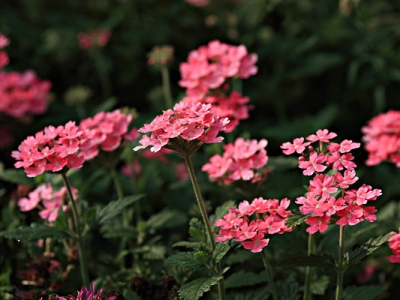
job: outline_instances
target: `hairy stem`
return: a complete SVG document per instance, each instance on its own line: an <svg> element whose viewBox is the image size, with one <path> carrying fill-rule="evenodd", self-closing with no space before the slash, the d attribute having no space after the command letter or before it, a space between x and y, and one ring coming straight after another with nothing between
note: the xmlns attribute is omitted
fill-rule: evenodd
<svg viewBox="0 0 400 300"><path fill-rule="evenodd" d="M312 269L309 265L306 269L306 278L304 290L304 294L303 299L306 300L310 300L311 298L311 285ZM308 239L308 253L309 257L313 252L314 244L314 236L313 234L309 234Z"/></svg>
<svg viewBox="0 0 400 300"><path fill-rule="evenodd" d="M265 250L261 250L263 251L261 252L264 265L266 269L267 273L268 280L270 287L271 293L272 291L273 300L279 300L277 289L273 278L273 271L271 266L268 261L267 254Z"/></svg>
<svg viewBox="0 0 400 300"><path fill-rule="evenodd" d="M213 236L212 228L207 214L205 205L201 195L200 188L197 180L192 162L190 156L184 157L188 170L194 191L199 208L206 228L209 242L210 243L212 252L214 252L215 248L215 242ZM222 279L218 281L219 299L221 300L225 300L224 280ZM217 264L217 271L221 273L221 268L220 264Z"/></svg>
<svg viewBox="0 0 400 300"><path fill-rule="evenodd" d="M339 300L342 298L343 282L343 275L345 270L344 261L344 226L340 226L339 237L339 247L338 252L339 258L338 256L337 276L336 295L335 300Z"/></svg>
<svg viewBox="0 0 400 300"><path fill-rule="evenodd" d="M61 174L65 186L67 190L72 210L73 217L75 229L77 233L78 252L79 256L80 268L83 286L88 287L89 285L89 279L84 252L83 242L82 235L82 231L80 225L79 219L78 212L69 182L67 177L65 173L63 171Z"/></svg>

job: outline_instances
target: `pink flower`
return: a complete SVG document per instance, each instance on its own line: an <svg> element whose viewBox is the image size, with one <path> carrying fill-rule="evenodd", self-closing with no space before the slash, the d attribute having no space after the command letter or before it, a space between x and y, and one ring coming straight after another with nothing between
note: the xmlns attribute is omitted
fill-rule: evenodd
<svg viewBox="0 0 400 300"><path fill-rule="evenodd" d="M330 134L329 131L326 129L322 129L324 130L319 129L321 130L317 130L316 134L309 135L306 139L311 142L317 142L315 141L325 142L329 142L329 140L334 138L338 135L337 134L332 132Z"/></svg>
<svg viewBox="0 0 400 300"><path fill-rule="evenodd" d="M109 29L93 29L95 30L90 30L86 32L82 32L77 35L77 36L79 43L81 49L85 50L95 46L102 47L103 47L107 44L109 39L111 35L111 30Z"/></svg>
<svg viewBox="0 0 400 300"><path fill-rule="evenodd" d="M365 149L369 154L366 164L370 166L379 164L383 161L387 160L395 163L397 167L400 167L400 111L395 111L391 110L389 111L378 115L370 120L367 125L362 128L362 132L364 133L363 141L365 142Z"/></svg>
<svg viewBox="0 0 400 300"><path fill-rule="evenodd" d="M238 180L242 180L255 182L262 182L265 178L265 176L257 176L259 170L267 164L268 158L265 148L268 144L267 140L263 139L258 142L257 140L245 140L242 138L237 138L233 144L226 144L224 147L225 153L221 156L217 154L210 158L210 162L202 166L202 171L208 172L210 180L216 181L219 183L229 184Z"/></svg>
<svg viewBox="0 0 400 300"><path fill-rule="evenodd" d="M69 295L65 297L59 297L60 300L116 300L118 296L109 296L106 294L102 295L103 291L102 289L99 289L96 294L95 289L95 288L93 283L90 284L90 288L89 291L86 287L82 286L81 290L77 292L77 296Z"/></svg>
<svg viewBox="0 0 400 300"><path fill-rule="evenodd" d="M257 68L255 65L258 57L254 54L248 54L246 47L242 45L238 46L234 46L223 43L217 40L209 42L208 46L201 46L199 49L191 51L188 57L188 61L180 64L180 70L182 78L179 83L180 86L186 88L186 92L189 97L199 100L205 97L209 90L214 90L223 88L228 79L237 77L242 78L246 78L257 73Z"/></svg>
<svg viewBox="0 0 400 300"><path fill-rule="evenodd" d="M186 2L196 6L201 7L205 6L209 4L210 0L185 0Z"/></svg>
<svg viewBox="0 0 400 300"><path fill-rule="evenodd" d="M210 112L211 104L189 103L182 101L174 105L173 109L165 110L162 115L156 117L150 124L146 124L137 131L143 133L150 132L151 136L143 135L139 142L141 145L134 148L135 151L151 146L150 150L157 153L161 148L166 147L175 151L182 156L193 155L202 143L217 143L224 139L217 134L223 130L230 120L225 118L221 119Z"/></svg>
<svg viewBox="0 0 400 300"><path fill-rule="evenodd" d="M248 249L246 250L251 250L251 252L256 253L261 252L263 248L267 246L269 243L269 239L265 239L263 234L258 234L249 240L243 241L242 244L243 248Z"/></svg>
<svg viewBox="0 0 400 300"><path fill-rule="evenodd" d="M1 49L9 45L9 40L4 34L0 33L0 49Z"/></svg>
<svg viewBox="0 0 400 300"><path fill-rule="evenodd" d="M293 141L293 143L287 142L283 143L280 147L281 149L285 149L283 151L284 154L289 155L295 153L293 152L298 152L296 153L300 154L305 150L307 146L311 144L310 142L304 142L304 138L295 138Z"/></svg>
<svg viewBox="0 0 400 300"><path fill-rule="evenodd" d="M328 228L328 223L330 219L330 217L329 216L313 217L309 217L311 216L307 217L306 224L311 226L306 229L306 230L309 234L313 234L319 231L321 233L327 230Z"/></svg>
<svg viewBox="0 0 400 300"><path fill-rule="evenodd" d="M56 127L50 126L32 136L27 137L19 146L17 151L13 151L12 155L17 161L14 166L17 168L23 167L28 177L34 177L41 174L46 171L57 172L61 171L67 166L70 168L81 168L84 161L84 153L90 145L91 132L87 130L80 130L75 124L75 122L70 121L64 126L60 126Z"/></svg>
<svg viewBox="0 0 400 300"><path fill-rule="evenodd" d="M389 238L388 243L389 247L392 251L392 255L389 256L388 259L391 263L400 263L400 233L392 232L390 233L395 234Z"/></svg>
<svg viewBox="0 0 400 300"><path fill-rule="evenodd" d="M51 87L51 83L48 81L42 81L37 78L35 72L31 71L26 71L22 73L0 71L0 111L12 117L18 118L28 114L41 114L45 112L50 101L50 96L49 91Z"/></svg>
<svg viewBox="0 0 400 300"><path fill-rule="evenodd" d="M328 167L322 164L326 161L326 157L323 153L319 154L316 152L312 152L309 157L309 160L304 160L303 156L299 158L299 168L304 169L303 174L307 176L314 174L314 172L323 172Z"/></svg>

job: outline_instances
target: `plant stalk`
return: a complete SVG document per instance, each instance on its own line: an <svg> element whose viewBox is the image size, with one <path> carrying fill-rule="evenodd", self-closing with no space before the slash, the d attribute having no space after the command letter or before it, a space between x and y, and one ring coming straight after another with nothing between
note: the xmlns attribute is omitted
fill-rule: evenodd
<svg viewBox="0 0 400 300"><path fill-rule="evenodd" d="M344 261L344 226L340 226L339 237L339 250L338 248L339 253L337 271L337 276L336 295L335 300L339 300L342 298L343 282L343 275L345 270Z"/></svg>
<svg viewBox="0 0 400 300"><path fill-rule="evenodd" d="M173 103L170 86L170 81L168 69L164 64L161 68L162 80L162 84L163 92L166 103L166 107L168 108L172 108L173 104Z"/></svg>
<svg viewBox="0 0 400 300"><path fill-rule="evenodd" d="M82 231L80 225L78 214L78 212L69 182L65 172L62 172L61 175L65 186L67 190L72 210L73 217L75 229L77 233L78 252L79 256L80 268L82 280L82 282L85 287L89 287L89 279L84 252L83 242L82 235Z"/></svg>
<svg viewBox="0 0 400 300"><path fill-rule="evenodd" d="M270 287L271 293L272 291L273 300L279 300L277 289L273 278L273 271L271 266L268 261L267 254L265 250L262 250L261 252L265 268L266 268L268 280Z"/></svg>
<svg viewBox="0 0 400 300"><path fill-rule="evenodd" d="M306 300L310 300L311 298L311 286L312 268L309 266L307 266L306 271L306 280L304 290L304 295L303 299ZM308 239L308 255L309 257L312 253L313 255L314 243L314 236L313 234L309 234Z"/></svg>
<svg viewBox="0 0 400 300"><path fill-rule="evenodd" d="M192 161L189 155L184 157L188 170L194 191L199 208L207 231L208 239L210 243L212 252L214 252L215 248L215 242L213 236L212 228L209 220L204 202L201 195L200 189L195 173ZM225 300L224 280L222 279L218 281L219 299L221 300ZM217 271L221 273L221 268L220 264L217 264Z"/></svg>

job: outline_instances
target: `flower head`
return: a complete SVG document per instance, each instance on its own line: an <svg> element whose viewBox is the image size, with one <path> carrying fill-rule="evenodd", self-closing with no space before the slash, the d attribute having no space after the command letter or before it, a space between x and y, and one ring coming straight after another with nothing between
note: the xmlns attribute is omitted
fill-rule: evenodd
<svg viewBox="0 0 400 300"><path fill-rule="evenodd" d="M162 47L157 46L153 47L152 51L148 54L148 63L149 65L153 65L160 68L160 67L165 66L170 62L173 60L173 56L174 50L172 46L168 45L166 46L160 46Z"/></svg>
<svg viewBox="0 0 400 300"><path fill-rule="evenodd" d="M90 285L90 290L86 289L86 287L82 286L81 290L77 292L77 296L69 295L65 297L59 297L60 300L113 300L117 299L117 296L114 296L102 295L103 290L101 289L98 290L96 294L95 290L94 285L92 282Z"/></svg>
<svg viewBox="0 0 400 300"><path fill-rule="evenodd" d="M389 247L392 251L392 256L391 254L388 258L391 263L400 263L400 231L399 229L399 233L393 232L392 232L394 235L390 237L388 241Z"/></svg>
<svg viewBox="0 0 400 300"><path fill-rule="evenodd" d="M384 161L391 161L398 167L400 167L400 111L395 111L391 110L386 113L380 114L370 120L367 125L362 128L362 132L364 133L363 141L365 142L365 149L369 154L366 164L370 166L379 164Z"/></svg>
<svg viewBox="0 0 400 300"><path fill-rule="evenodd" d="M77 35L77 36L79 43L81 49L85 50L95 46L102 47L106 46L111 35L111 30L109 29L93 29L95 30L90 30L86 32L82 32Z"/></svg>
<svg viewBox="0 0 400 300"><path fill-rule="evenodd" d="M150 150L157 153L161 148L166 147L173 150L181 156L193 155L202 143L215 143L220 142L224 139L217 134L223 130L230 121L226 118L220 118L214 115L210 112L211 104L193 103L182 101L174 105L174 109L163 110L163 114L156 117L150 124L146 124L137 131L143 133L150 132L151 136L143 135L139 142L141 145L134 148L134 151L151 146Z"/></svg>

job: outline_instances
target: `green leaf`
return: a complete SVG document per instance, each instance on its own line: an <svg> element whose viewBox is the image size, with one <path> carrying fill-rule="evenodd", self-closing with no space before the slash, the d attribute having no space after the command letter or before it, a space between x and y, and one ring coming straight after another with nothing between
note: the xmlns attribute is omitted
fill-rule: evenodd
<svg viewBox="0 0 400 300"><path fill-rule="evenodd" d="M127 207L138 200L144 196L142 195L136 195L132 196L128 196L118 200L112 201L100 210L97 215L96 222L97 223L102 224L120 213Z"/></svg>
<svg viewBox="0 0 400 300"><path fill-rule="evenodd" d="M215 214L210 217L211 224L214 224L215 220L223 218L223 216L229 212L229 208L235 205L235 202L231 200L224 202L223 204L216 208L215 213Z"/></svg>
<svg viewBox="0 0 400 300"><path fill-rule="evenodd" d="M225 281L225 287L228 288L236 288L255 285L261 283L265 283L267 282L266 277L267 279L267 276L265 272L258 274L252 272L244 271L246 270L241 270L237 272L228 277Z"/></svg>
<svg viewBox="0 0 400 300"><path fill-rule="evenodd" d="M228 251L229 251L230 247L227 243L217 243L216 247L213 253L213 259L215 263L218 263L225 255Z"/></svg>
<svg viewBox="0 0 400 300"><path fill-rule="evenodd" d="M224 277L221 275L215 275L211 277L203 277L190 282L182 286L178 291L179 294L182 299L187 300L196 300L200 298L204 293L210 290L211 286L215 285Z"/></svg>
<svg viewBox="0 0 400 300"><path fill-rule="evenodd" d="M173 265L190 270L190 271L194 271L198 269L204 265L201 264L196 260L194 256L195 252L182 252L171 256L166 259L166 263Z"/></svg>
<svg viewBox="0 0 400 300"><path fill-rule="evenodd" d="M262 286L264 287L256 288L252 287L252 288L246 291L243 291L243 289L240 289L240 291L236 291L233 293L229 293L227 299L238 300L262 300L269 299L270 293L270 292L267 287Z"/></svg>
<svg viewBox="0 0 400 300"><path fill-rule="evenodd" d="M329 284L329 277L325 275L323 275L319 277L311 283L311 292L316 295L324 295L327 288Z"/></svg>
<svg viewBox="0 0 400 300"><path fill-rule="evenodd" d="M19 184L25 184L31 186L31 187L36 185L34 178L31 178L27 177L26 173L21 169L4 169L4 165L0 162L0 179L1 179L8 182Z"/></svg>
<svg viewBox="0 0 400 300"><path fill-rule="evenodd" d="M0 236L11 239L15 239L23 241L24 240L31 241L48 238L56 239L58 240L69 236L66 231L62 230L52 227L42 225L38 225L32 224L31 227L22 227L14 230L4 231L0 232Z"/></svg>
<svg viewBox="0 0 400 300"><path fill-rule="evenodd" d="M181 241L176 243L171 247L183 247L191 249L193 249L197 250L199 247L199 242L191 242L185 241Z"/></svg>
<svg viewBox="0 0 400 300"><path fill-rule="evenodd" d="M374 285L368 286L364 285L366 286L352 286L348 287L343 290L342 299L343 300L373 300L378 299L381 294L385 291L385 287L381 285Z"/></svg>
<svg viewBox="0 0 400 300"><path fill-rule="evenodd" d="M191 238L193 241L204 242L206 241L206 235L204 225L196 218L192 218L189 223L190 228L189 229L189 234Z"/></svg>
<svg viewBox="0 0 400 300"><path fill-rule="evenodd" d="M96 219L97 209L94 207L90 207L85 211L83 215L83 219L86 224L90 224L94 223Z"/></svg>
<svg viewBox="0 0 400 300"><path fill-rule="evenodd" d="M278 265L280 267L286 267L303 266L318 267L322 268L326 270L334 268L335 266L334 258L330 255L326 254L320 255L310 254L312 255L300 255L302 254L298 255L292 256L279 262Z"/></svg>
<svg viewBox="0 0 400 300"><path fill-rule="evenodd" d="M176 210L166 209L158 213L153 215L148 219L146 223L148 227L153 229L168 228L172 228L180 226L187 224L187 219L186 214Z"/></svg>
<svg viewBox="0 0 400 300"><path fill-rule="evenodd" d="M205 265L209 263L211 259L211 256L207 253L203 251L198 251L194 253L194 257L197 262L202 265Z"/></svg>
<svg viewBox="0 0 400 300"><path fill-rule="evenodd" d="M357 248L349 254L347 252L348 258L348 263L347 261L348 266L357 264L358 263L364 258L372 253L376 250L383 244L388 241L388 239L393 235L389 233L390 234L383 235L376 238L372 238L370 239L365 243L364 244Z"/></svg>
<svg viewBox="0 0 400 300"><path fill-rule="evenodd" d="M286 225L288 228L292 227L297 226L305 222L307 217L308 216L305 216L299 212L295 211L292 211L292 214L288 217L286 221Z"/></svg>
<svg viewBox="0 0 400 300"><path fill-rule="evenodd" d="M298 284L295 280L293 275L292 275L288 277L288 279L283 282L281 282L277 284L277 288L280 300L297 300L301 297L298 293L299 291Z"/></svg>

